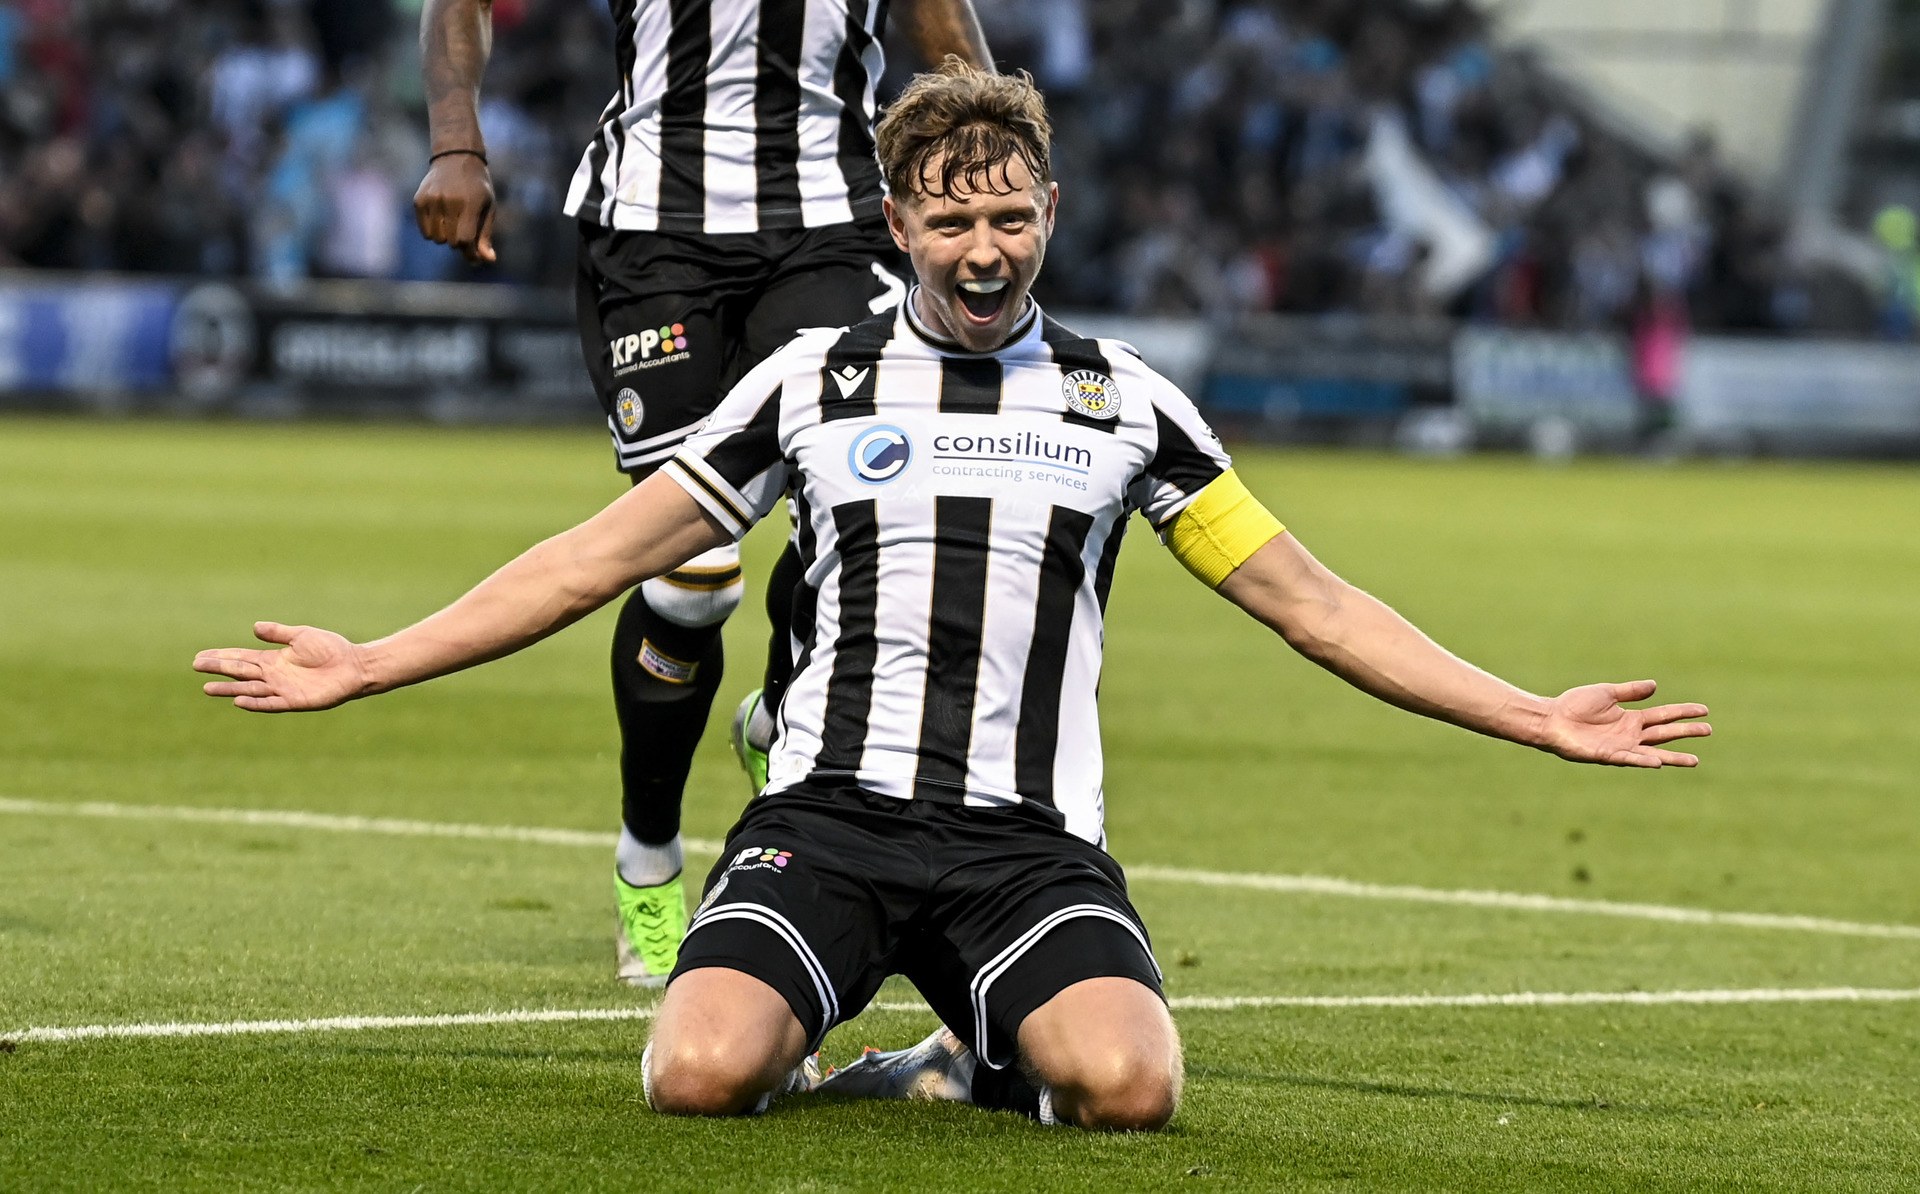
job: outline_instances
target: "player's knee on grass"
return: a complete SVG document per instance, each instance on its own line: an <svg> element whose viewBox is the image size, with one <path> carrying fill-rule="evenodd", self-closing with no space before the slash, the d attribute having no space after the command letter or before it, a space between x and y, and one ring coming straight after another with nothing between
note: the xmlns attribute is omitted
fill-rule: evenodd
<svg viewBox="0 0 1920 1194"><path fill-rule="evenodd" d="M643 1086L648 1105L658 1113L674 1115L727 1116L753 1112L803 1057L808 1038L783 998L760 980L736 971L709 967L684 973L671 982L656 1018L654 1033L642 1057Z"/></svg>
<svg viewBox="0 0 1920 1194"><path fill-rule="evenodd" d="M1070 986L1028 1017L1020 1028L1020 1048L1023 1060L1050 1090L1054 1115L1061 1121L1091 1130L1150 1131L1164 1127L1175 1113L1184 1078L1179 1037L1164 1003L1154 991L1130 979L1101 977Z"/></svg>
<svg viewBox="0 0 1920 1194"><path fill-rule="evenodd" d="M657 1035L643 1054L643 1082L648 1105L660 1114L696 1116L726 1116L743 1114L755 1109L772 1087L772 1081L763 1081L763 1067L752 1058L727 1048L711 1038L669 1038L663 1042Z"/></svg>

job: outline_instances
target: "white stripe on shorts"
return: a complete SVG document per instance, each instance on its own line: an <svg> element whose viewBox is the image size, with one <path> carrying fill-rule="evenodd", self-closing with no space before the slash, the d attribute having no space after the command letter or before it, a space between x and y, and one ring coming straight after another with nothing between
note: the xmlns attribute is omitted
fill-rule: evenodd
<svg viewBox="0 0 1920 1194"><path fill-rule="evenodd" d="M800 959L815 987L823 1009L823 1021L814 1043L819 1041L838 1019L839 1009L837 998L824 967L798 930L781 914L767 906L749 903L728 903L714 906L696 916L687 931L687 936L707 925L724 920L743 919L762 924L786 941Z"/></svg>
<svg viewBox="0 0 1920 1194"><path fill-rule="evenodd" d="M1158 977L1164 977L1140 928L1122 914L1104 905L1080 904L1056 910L1034 925L990 961L975 975L970 990L975 1019L976 1057L991 1069L1003 1069L1013 1058L998 1063L987 1055L988 1029L986 1002L991 985L1037 943L1048 932L1071 919L1093 917L1109 919L1125 928L1139 943Z"/></svg>

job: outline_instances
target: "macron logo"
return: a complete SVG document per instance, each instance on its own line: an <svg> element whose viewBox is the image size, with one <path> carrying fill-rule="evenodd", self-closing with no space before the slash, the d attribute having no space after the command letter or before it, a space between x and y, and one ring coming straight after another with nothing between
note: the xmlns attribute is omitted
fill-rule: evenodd
<svg viewBox="0 0 1920 1194"><path fill-rule="evenodd" d="M849 398L868 376L870 369L862 369L856 370L849 364L841 370L830 374L834 381L843 399Z"/></svg>

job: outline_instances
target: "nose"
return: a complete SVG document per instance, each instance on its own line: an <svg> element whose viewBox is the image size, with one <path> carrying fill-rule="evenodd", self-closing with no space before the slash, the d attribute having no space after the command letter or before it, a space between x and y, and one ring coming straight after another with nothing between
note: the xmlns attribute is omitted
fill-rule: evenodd
<svg viewBox="0 0 1920 1194"><path fill-rule="evenodd" d="M996 273L1002 254L991 229L984 222L975 226L971 234L963 259L976 275L987 275Z"/></svg>

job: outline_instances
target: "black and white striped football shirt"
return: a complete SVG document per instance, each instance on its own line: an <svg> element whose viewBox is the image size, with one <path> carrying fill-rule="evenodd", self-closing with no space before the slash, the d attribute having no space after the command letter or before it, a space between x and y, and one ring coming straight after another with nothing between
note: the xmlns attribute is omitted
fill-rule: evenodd
<svg viewBox="0 0 1920 1194"><path fill-rule="evenodd" d="M616 229L727 233L832 225L878 213L883 191L871 130L875 112L874 88L883 71L882 39L887 0L612 0L621 88L609 103L568 190L566 214Z"/></svg>
<svg viewBox="0 0 1920 1194"><path fill-rule="evenodd" d="M795 610L801 645L770 762L769 789L853 783L885 795L979 805L1029 803L1056 810L1070 832L1103 845L1102 761L1096 702L1106 600L1128 513L1138 509L1161 531L1231 462L1188 398L1118 341L1084 339L1033 309L1010 343L990 354L969 353L933 335L914 315L913 297L850 329L811 329L750 372L664 470L737 537L792 489L810 609Z"/></svg>

